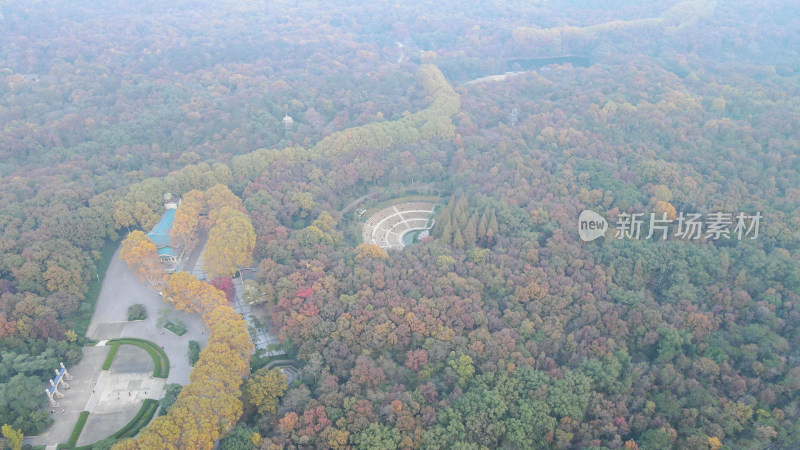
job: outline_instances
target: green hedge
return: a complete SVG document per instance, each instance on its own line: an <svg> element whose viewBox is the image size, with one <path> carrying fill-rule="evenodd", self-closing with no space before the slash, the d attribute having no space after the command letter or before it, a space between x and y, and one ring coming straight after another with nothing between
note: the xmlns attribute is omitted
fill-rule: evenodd
<svg viewBox="0 0 800 450"><path fill-rule="evenodd" d="M77 422L71 434L67 444L71 449L75 446L77 442L90 413L86 411L81 412Z"/></svg>
<svg viewBox="0 0 800 450"><path fill-rule="evenodd" d="M108 354L102 367L102 370L109 370L118 351L119 345L121 344L117 342L112 344Z"/></svg>
<svg viewBox="0 0 800 450"><path fill-rule="evenodd" d="M152 418L158 406L158 401L153 399L146 399L134 418L120 430L110 436L112 439L118 439L134 437L139 431L142 428L148 424Z"/></svg>
<svg viewBox="0 0 800 450"><path fill-rule="evenodd" d="M154 371L153 376L160 378L167 378L169 373L169 360L164 350L154 343L147 340L136 338L120 338L110 340L107 342L117 344L128 344L137 346L144 349L153 358L154 364Z"/></svg>
<svg viewBox="0 0 800 450"><path fill-rule="evenodd" d="M178 336L182 336L188 332L184 324L180 321L176 321L177 323L168 320L164 326L165 330L166 329Z"/></svg>
<svg viewBox="0 0 800 450"><path fill-rule="evenodd" d="M189 365L194 366L199 359L199 357L201 350L200 346L198 342L191 339L188 344L188 351Z"/></svg>
<svg viewBox="0 0 800 450"><path fill-rule="evenodd" d="M98 442L106 442L111 443L118 440L134 437L144 427L149 423L158 407L159 401L152 399L145 399L142 406L132 420L128 422L125 426L107 438ZM76 448L75 450L91 450L97 443L90 445Z"/></svg>

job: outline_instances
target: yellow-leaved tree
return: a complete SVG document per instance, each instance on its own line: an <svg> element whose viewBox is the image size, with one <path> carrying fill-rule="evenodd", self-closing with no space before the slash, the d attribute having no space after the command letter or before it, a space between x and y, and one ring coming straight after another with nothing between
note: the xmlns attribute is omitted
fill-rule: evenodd
<svg viewBox="0 0 800 450"><path fill-rule="evenodd" d="M7 439L12 450L21 450L22 446L23 435L22 431L18 429L16 430L11 426L7 424L4 424L1 429L2 435Z"/></svg>
<svg viewBox="0 0 800 450"><path fill-rule="evenodd" d="M215 223L209 232L209 237L205 251L203 255L204 261L204 269L209 279L224 276L230 277L234 275L238 267L248 266L253 263L252 252L255 247L256 239L256 234L252 224L247 214L233 208L225 206L217 214Z"/></svg>
<svg viewBox="0 0 800 450"><path fill-rule="evenodd" d="M165 296L178 310L186 310L198 312L207 321L206 316L210 314L217 308L227 304L227 300L224 293L207 283L199 280L192 275L186 272L176 272L170 278L165 291Z"/></svg>
<svg viewBox="0 0 800 450"><path fill-rule="evenodd" d="M355 248L356 260L359 260L368 257L378 259L388 259L388 255L386 251L380 247L374 244L368 243L363 243Z"/></svg>
<svg viewBox="0 0 800 450"><path fill-rule="evenodd" d="M707 440L707 444L709 449L712 450L717 450L721 448L722 444L719 438L715 437L709 437Z"/></svg>
<svg viewBox="0 0 800 450"><path fill-rule="evenodd" d="M228 207L241 211L243 208L241 199L231 192L228 187L220 184L217 184L206 191L204 196L209 217L212 223L215 223L218 219L217 215L221 212L223 208Z"/></svg>
<svg viewBox="0 0 800 450"><path fill-rule="evenodd" d="M204 194L196 190L192 190L184 194L180 205L176 211L172 227L170 231L171 240L181 247L190 248L197 244L197 234L202 225L199 217L205 208Z"/></svg>
<svg viewBox="0 0 800 450"><path fill-rule="evenodd" d="M276 413L279 400L288 388L286 376L281 372L279 368L274 368L269 370L261 369L251 376L246 382L244 391L247 401L256 406L260 414Z"/></svg>

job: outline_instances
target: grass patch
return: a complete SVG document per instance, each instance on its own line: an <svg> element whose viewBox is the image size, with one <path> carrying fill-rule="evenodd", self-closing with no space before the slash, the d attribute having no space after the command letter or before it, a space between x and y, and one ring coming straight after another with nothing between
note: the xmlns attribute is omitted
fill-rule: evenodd
<svg viewBox="0 0 800 450"><path fill-rule="evenodd" d="M115 241L107 241L100 250L100 258L96 262L96 277L91 277L85 299L81 304L78 310L71 316L69 321L72 322L72 328L78 336L82 338L86 335L102 285L102 281L113 256L121 241L120 239Z"/></svg>
<svg viewBox="0 0 800 450"><path fill-rule="evenodd" d="M178 323L173 323L172 321L168 321L164 324L164 328L170 331L178 336L181 336L187 333L187 330L184 324L178 321Z"/></svg>
<svg viewBox="0 0 800 450"><path fill-rule="evenodd" d="M403 235L403 244L406 245L412 245L417 243L419 235L421 234L423 230L415 230L408 232L409 239L404 237L407 235ZM408 244L405 243L408 241Z"/></svg>
<svg viewBox="0 0 800 450"><path fill-rule="evenodd" d="M86 411L81 412L77 422L70 436L69 440L67 444L70 448L74 448L77 442L87 420L90 413Z"/></svg>
<svg viewBox="0 0 800 450"><path fill-rule="evenodd" d="M118 351L120 344L119 342L116 342L111 345L111 347L102 367L102 370L109 370Z"/></svg>
<svg viewBox="0 0 800 450"><path fill-rule="evenodd" d="M153 376L159 378L167 378L169 373L169 361L167 356L163 349L151 341L135 338L120 338L107 341L113 344L128 344L137 346L144 349L153 358L154 364L154 369Z"/></svg>
<svg viewBox="0 0 800 450"><path fill-rule="evenodd" d="M113 447L120 440L116 439L107 438L103 440L87 446L78 447L73 450L111 450Z"/></svg>

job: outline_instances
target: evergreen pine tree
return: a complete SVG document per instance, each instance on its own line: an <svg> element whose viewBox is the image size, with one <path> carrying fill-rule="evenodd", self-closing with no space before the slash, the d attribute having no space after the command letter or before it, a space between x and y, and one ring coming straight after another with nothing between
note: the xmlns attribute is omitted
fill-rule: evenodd
<svg viewBox="0 0 800 450"><path fill-rule="evenodd" d="M474 247L476 243L477 237L477 213L473 213L466 225L463 235L465 245L467 248Z"/></svg>
<svg viewBox="0 0 800 450"><path fill-rule="evenodd" d="M452 243L453 235L452 227L451 227L450 223L447 223L443 228L442 234L441 234L440 238L444 243L448 244L448 245Z"/></svg>
<svg viewBox="0 0 800 450"><path fill-rule="evenodd" d="M449 200L447 205L443 212L451 212L455 210L456 201L455 196L451 196L450 200Z"/></svg>
<svg viewBox="0 0 800 450"><path fill-rule="evenodd" d="M457 209L461 212L466 212L468 209L468 202L466 196L462 195L459 199L456 205Z"/></svg>
<svg viewBox="0 0 800 450"><path fill-rule="evenodd" d="M498 225L494 210L492 210L491 215L491 217L489 221L488 228L490 230L493 232L493 235L496 235L498 231Z"/></svg>
<svg viewBox="0 0 800 450"><path fill-rule="evenodd" d="M457 248L464 248L464 240L461 233L459 228L456 228L453 234L453 246Z"/></svg>
<svg viewBox="0 0 800 450"><path fill-rule="evenodd" d="M485 238L488 228L488 219L487 215L485 210L478 223L477 230L477 238L481 240Z"/></svg>
<svg viewBox="0 0 800 450"><path fill-rule="evenodd" d="M493 245L496 236L498 231L498 226L494 211L491 212L491 217L489 221L487 232L487 245Z"/></svg>
<svg viewBox="0 0 800 450"><path fill-rule="evenodd" d="M468 213L466 209L458 211L454 217L456 225L457 223L457 228L461 229L462 231L466 228L468 220Z"/></svg>
<svg viewBox="0 0 800 450"><path fill-rule="evenodd" d="M434 230L434 238L441 238L446 227L450 226L450 214L448 210L443 210L439 215L436 222Z"/></svg>

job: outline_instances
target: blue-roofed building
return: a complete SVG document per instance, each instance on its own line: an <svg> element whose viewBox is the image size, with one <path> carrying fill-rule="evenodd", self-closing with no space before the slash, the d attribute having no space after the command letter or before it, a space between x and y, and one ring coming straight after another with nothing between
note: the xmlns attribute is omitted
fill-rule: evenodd
<svg viewBox="0 0 800 450"><path fill-rule="evenodd" d="M160 220L155 226L147 235L155 244L157 249L156 251L162 263L177 263L179 258L181 249L172 245L171 241L170 234L175 217L175 213L179 203L165 203L165 211ZM174 266L170 268L174 271Z"/></svg>

